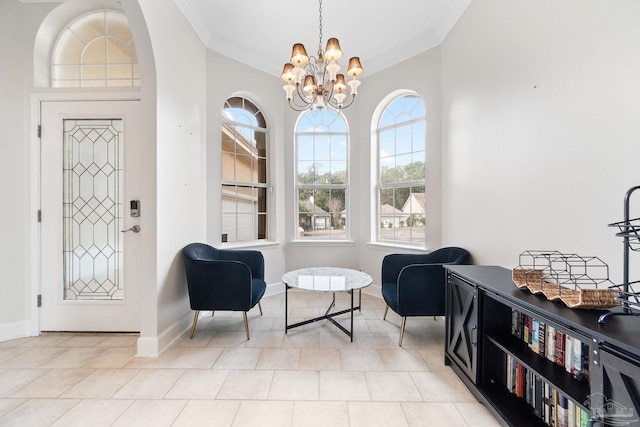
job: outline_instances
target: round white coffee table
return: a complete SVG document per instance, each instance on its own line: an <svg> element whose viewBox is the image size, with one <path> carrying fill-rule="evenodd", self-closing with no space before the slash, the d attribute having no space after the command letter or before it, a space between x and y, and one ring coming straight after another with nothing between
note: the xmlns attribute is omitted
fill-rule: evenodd
<svg viewBox="0 0 640 427"><path fill-rule="evenodd" d="M321 320L328 320L350 337L353 343L353 312L361 309L361 289L368 286L373 282L372 276L357 270L334 267L312 267L291 271L282 276L282 280L285 285L285 334L290 329L301 326ZM288 325L288 289L293 288L321 292L333 292L332 302L323 316ZM331 313L331 309L335 306L335 292L348 292L351 297L351 308ZM350 331L334 320L332 317L351 312ZM358 290L358 305L354 307L354 290Z"/></svg>

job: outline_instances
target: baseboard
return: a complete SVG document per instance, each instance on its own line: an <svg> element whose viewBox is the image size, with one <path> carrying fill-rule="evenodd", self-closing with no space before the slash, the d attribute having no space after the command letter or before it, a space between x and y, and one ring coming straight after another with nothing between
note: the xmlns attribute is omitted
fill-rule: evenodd
<svg viewBox="0 0 640 427"><path fill-rule="evenodd" d="M17 321L8 323L0 324L0 342L31 336L28 332L30 328L28 327L30 326L28 321Z"/></svg>
<svg viewBox="0 0 640 427"><path fill-rule="evenodd" d="M280 282L272 284L268 284L264 295L266 297L275 295L286 292L285 291L285 287L284 283Z"/></svg>
<svg viewBox="0 0 640 427"><path fill-rule="evenodd" d="M165 329L158 337L140 337L137 342L137 352L136 357L156 357L159 355L172 345L190 328L193 317L193 312L189 311L185 316L172 324L169 328Z"/></svg>

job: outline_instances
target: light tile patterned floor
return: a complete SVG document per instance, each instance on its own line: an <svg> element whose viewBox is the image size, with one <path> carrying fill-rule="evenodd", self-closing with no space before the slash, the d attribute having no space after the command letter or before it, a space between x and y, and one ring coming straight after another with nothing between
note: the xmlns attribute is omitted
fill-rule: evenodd
<svg viewBox="0 0 640 427"><path fill-rule="evenodd" d="M409 318L402 348L397 346L400 318L390 311L386 321L382 320L384 305L380 298L363 294L362 311L355 314L355 338L353 343L331 323L322 320L284 333L284 294L263 298L263 316L255 309L249 313L251 340L246 340L241 313L217 312L212 318L208 313L200 319L195 337L190 340L187 334L158 358L135 358L136 335L48 333L41 336L0 343L0 426L9 426L220 426L300 427L313 426L387 427L400 426L495 426L499 425L443 362L444 322L442 318ZM323 313L330 301L331 294L291 291L289 301L290 323ZM348 295L337 294L338 310L348 306ZM347 326L349 315L342 315L340 322Z"/></svg>

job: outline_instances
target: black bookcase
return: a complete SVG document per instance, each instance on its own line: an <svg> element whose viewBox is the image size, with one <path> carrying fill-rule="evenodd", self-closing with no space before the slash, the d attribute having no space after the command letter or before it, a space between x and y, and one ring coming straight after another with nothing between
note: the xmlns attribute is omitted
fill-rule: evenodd
<svg viewBox="0 0 640 427"><path fill-rule="evenodd" d="M582 415L582 425L596 426L619 425L640 426L640 320L636 317L610 317L604 325L598 323L599 310L572 310L516 287L511 278L511 271L498 266L447 266L447 297L445 363L452 368L476 397L487 406L497 419L505 426L540 425L555 425L554 418L569 405L574 421L568 426L580 426L580 417L575 418L575 414ZM514 312L535 319L584 344L583 354L586 358L587 375L575 375L532 349L531 345L514 333ZM526 373L528 392L518 396L510 373L515 363ZM558 400L566 404L559 408ZM549 414L549 405L555 405Z"/></svg>

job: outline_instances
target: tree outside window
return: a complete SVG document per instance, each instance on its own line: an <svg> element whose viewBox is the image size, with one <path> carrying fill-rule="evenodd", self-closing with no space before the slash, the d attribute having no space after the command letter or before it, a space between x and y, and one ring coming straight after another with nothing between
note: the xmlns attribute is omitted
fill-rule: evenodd
<svg viewBox="0 0 640 427"><path fill-rule="evenodd" d="M426 133L425 108L422 100L416 94L406 94L396 98L389 103L381 116L377 131L378 173L377 191L378 205L376 221L378 225L377 240L382 241L407 244L424 244L427 220L426 215L425 145Z"/></svg>
<svg viewBox="0 0 640 427"><path fill-rule="evenodd" d="M297 213L297 237L301 239L348 239L348 134L346 121L340 113L325 110L312 110L302 114L296 127L296 192L298 196Z"/></svg>

